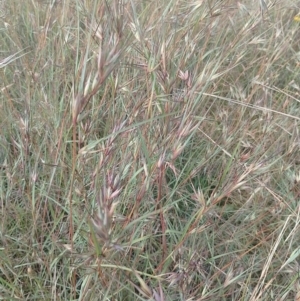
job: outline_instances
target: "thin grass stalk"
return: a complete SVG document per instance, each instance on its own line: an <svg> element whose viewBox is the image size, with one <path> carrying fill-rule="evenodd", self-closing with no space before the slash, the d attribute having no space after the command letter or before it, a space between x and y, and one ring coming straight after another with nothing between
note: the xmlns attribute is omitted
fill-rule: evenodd
<svg viewBox="0 0 300 301"><path fill-rule="evenodd" d="M164 262L168 252L166 237L166 225L163 210L163 204L164 198L163 187L165 184L165 165L164 161L165 155L164 153L159 160L158 165L158 169L157 185L157 189L158 189L156 202L157 204L157 209L160 213L160 219L162 235L161 241L162 239L162 262ZM159 272L161 272L160 269Z"/></svg>

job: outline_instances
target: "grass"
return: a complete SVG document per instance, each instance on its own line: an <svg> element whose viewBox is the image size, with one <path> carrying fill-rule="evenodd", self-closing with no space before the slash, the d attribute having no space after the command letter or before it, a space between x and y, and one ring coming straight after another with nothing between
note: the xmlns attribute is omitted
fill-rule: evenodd
<svg viewBox="0 0 300 301"><path fill-rule="evenodd" d="M300 164L299 141L300 106L299 101L299 25L297 15L299 8L291 1L278 1L272 5L250 1L115 1L22 1L1 1L0 38L1 42L0 165L0 300L250 300L300 300L299 229Z"/></svg>

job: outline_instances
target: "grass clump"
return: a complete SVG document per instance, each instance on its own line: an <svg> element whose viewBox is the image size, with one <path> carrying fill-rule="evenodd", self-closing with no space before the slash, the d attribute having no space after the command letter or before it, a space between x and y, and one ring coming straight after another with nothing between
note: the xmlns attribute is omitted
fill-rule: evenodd
<svg viewBox="0 0 300 301"><path fill-rule="evenodd" d="M260 7L249 1L159 1L23 1L22 6L12 0L1 2L0 37L2 42L0 66L1 85L0 104L0 300L299 300L299 161L299 39L298 8L282 0L268 7L263 0Z"/></svg>

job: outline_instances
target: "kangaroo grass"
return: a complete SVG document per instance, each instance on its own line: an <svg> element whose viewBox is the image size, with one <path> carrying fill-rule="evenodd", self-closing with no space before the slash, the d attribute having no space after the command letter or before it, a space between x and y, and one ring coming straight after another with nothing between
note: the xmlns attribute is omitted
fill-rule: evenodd
<svg viewBox="0 0 300 301"><path fill-rule="evenodd" d="M299 34L298 9L293 2L243 1L164 1L46 1L0 1L0 300L237 300L299 300L299 202L300 190L299 161Z"/></svg>

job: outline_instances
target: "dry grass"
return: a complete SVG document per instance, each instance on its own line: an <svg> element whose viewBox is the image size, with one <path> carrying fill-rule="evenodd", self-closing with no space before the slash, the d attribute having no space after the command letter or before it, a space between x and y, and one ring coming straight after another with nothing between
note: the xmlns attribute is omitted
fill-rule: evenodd
<svg viewBox="0 0 300 301"><path fill-rule="evenodd" d="M294 17L300 9L291 1L258 1L256 6L252 1L106 1L22 1L11 0L2 7L0 23L1 56L0 153L0 300L129 300L300 300L299 228L300 216L300 134L299 73L300 69L300 25Z"/></svg>

